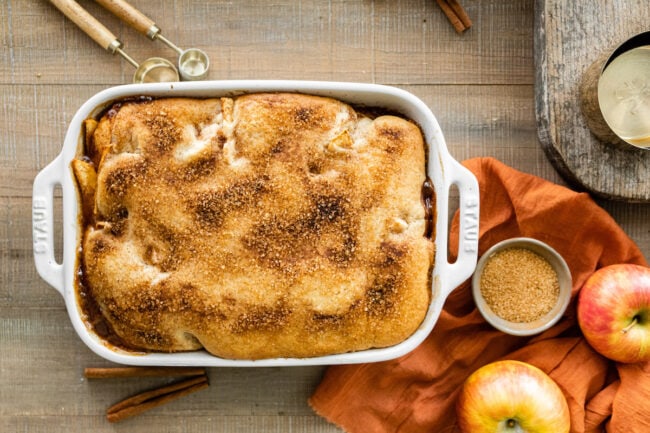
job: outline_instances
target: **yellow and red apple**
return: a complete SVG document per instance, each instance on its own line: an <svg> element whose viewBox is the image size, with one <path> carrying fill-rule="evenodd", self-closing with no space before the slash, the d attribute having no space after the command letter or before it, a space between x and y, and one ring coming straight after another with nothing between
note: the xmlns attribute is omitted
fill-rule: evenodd
<svg viewBox="0 0 650 433"><path fill-rule="evenodd" d="M650 361L650 268L633 264L616 264L600 268L589 277L581 289L579 296L577 310L579 325L587 341L597 352L610 359L625 363L633 363Z"/></svg>
<svg viewBox="0 0 650 433"><path fill-rule="evenodd" d="M531 364L512 360L492 362L480 368L466 379L457 401L456 410L458 424L462 433L568 433L570 429L570 418L568 404L559 386L544 372Z"/></svg>

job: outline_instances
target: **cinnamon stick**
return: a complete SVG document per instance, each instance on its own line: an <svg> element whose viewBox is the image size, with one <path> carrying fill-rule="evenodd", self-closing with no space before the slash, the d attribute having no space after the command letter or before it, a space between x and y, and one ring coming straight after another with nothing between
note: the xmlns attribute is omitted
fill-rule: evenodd
<svg viewBox="0 0 650 433"><path fill-rule="evenodd" d="M205 369L201 368L181 367L111 367L107 368L99 367L94 367L84 369L84 376L89 379L121 378L136 377L184 377L206 375Z"/></svg>
<svg viewBox="0 0 650 433"><path fill-rule="evenodd" d="M139 414L189 394L209 387L207 376L204 375L179 382L135 395L124 400L108 408L107 413L107 420L112 423L121 421Z"/></svg>
<svg viewBox="0 0 650 433"><path fill-rule="evenodd" d="M457 0L436 0L438 4L456 31L460 34L472 26L472 23L467 14Z"/></svg>
<svg viewBox="0 0 650 433"><path fill-rule="evenodd" d="M472 26L472 22L464 9L457 0L446 0L447 2L458 18L461 21L465 28L465 30L470 28Z"/></svg>

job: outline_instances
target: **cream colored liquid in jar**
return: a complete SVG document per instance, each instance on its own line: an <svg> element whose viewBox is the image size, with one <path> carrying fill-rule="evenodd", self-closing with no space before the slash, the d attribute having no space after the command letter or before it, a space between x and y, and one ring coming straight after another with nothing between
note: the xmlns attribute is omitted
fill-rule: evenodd
<svg viewBox="0 0 650 433"><path fill-rule="evenodd" d="M613 60L604 70L599 80L598 87L598 100L603 117L609 126L616 135L625 141L636 146L650 148L650 46L643 46L625 52Z"/></svg>

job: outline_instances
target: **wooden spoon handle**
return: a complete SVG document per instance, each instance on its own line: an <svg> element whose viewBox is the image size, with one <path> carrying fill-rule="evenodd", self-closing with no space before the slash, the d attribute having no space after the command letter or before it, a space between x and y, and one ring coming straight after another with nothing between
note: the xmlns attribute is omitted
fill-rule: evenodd
<svg viewBox="0 0 650 433"><path fill-rule="evenodd" d="M153 39L160 30L156 25L155 22L124 0L94 0L99 4L111 12L130 26L139 32Z"/></svg>
<svg viewBox="0 0 650 433"><path fill-rule="evenodd" d="M116 36L74 0L50 0L51 3L97 43L109 52L114 53L121 45Z"/></svg>

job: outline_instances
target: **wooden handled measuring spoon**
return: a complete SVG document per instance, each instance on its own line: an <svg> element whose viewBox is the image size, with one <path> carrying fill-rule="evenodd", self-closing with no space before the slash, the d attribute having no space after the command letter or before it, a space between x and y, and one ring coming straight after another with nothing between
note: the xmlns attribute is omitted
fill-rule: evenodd
<svg viewBox="0 0 650 433"><path fill-rule="evenodd" d="M94 0L136 30L145 35L152 40L158 39L177 52L179 56L178 63L178 69L183 80L199 80L203 79L207 76L209 65L209 58L205 52L197 48L181 49L162 35L161 30L152 20L143 13L124 0Z"/></svg>

